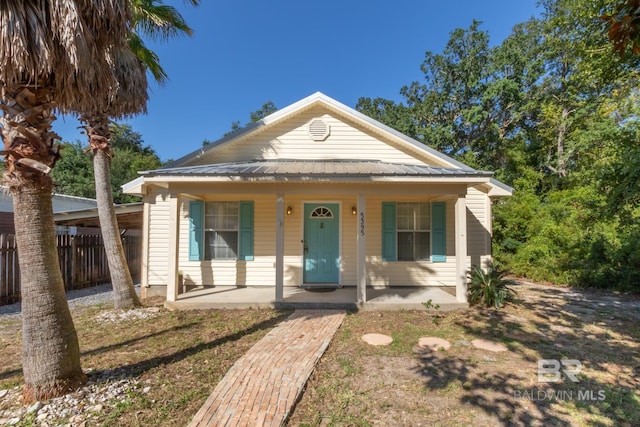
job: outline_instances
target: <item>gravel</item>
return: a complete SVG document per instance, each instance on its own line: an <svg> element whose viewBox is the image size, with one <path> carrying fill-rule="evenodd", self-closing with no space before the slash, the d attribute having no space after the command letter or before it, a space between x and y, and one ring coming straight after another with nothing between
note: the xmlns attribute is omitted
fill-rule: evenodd
<svg viewBox="0 0 640 427"><path fill-rule="evenodd" d="M77 390L64 396L28 405L22 404L21 387L17 386L10 389L0 389L0 425L35 425L43 427L54 426L75 426L84 427L96 424L99 417L116 409L117 405L127 400L131 393L149 393L151 386L140 382L134 373L123 369L100 370L84 369L89 381ZM66 292L71 311L100 304L113 305L113 294L111 285L107 284L88 288ZM155 317L162 310L158 307L146 307L127 310L105 310L96 316L96 320L102 323L123 322L128 320ZM0 307L0 320L16 320L21 318L21 307L18 303ZM136 292L139 292L139 285L136 285Z"/></svg>
<svg viewBox="0 0 640 427"><path fill-rule="evenodd" d="M67 296L68 302L71 309L82 307L91 306L99 304L113 304L113 293L111 283L97 286L76 290L68 291ZM7 320L20 318L21 306L20 302L15 304L0 306L0 320ZM140 294L140 284L135 285L136 293Z"/></svg>
<svg viewBox="0 0 640 427"><path fill-rule="evenodd" d="M43 427L48 426L88 426L97 424L97 418L116 409L117 405L122 403L128 399L131 393L148 393L151 388L123 370L93 371L84 370L88 377L88 381L84 386L69 394L42 402L38 401L30 405L22 405L21 387L17 386L10 389L0 390L0 425L35 425Z"/></svg>

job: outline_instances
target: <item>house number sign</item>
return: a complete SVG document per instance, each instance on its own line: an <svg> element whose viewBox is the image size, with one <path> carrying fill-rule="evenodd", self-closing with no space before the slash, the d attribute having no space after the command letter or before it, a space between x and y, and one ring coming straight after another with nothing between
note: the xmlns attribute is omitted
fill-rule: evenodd
<svg viewBox="0 0 640 427"><path fill-rule="evenodd" d="M364 212L360 212L360 234L361 236L365 236L365 216Z"/></svg>

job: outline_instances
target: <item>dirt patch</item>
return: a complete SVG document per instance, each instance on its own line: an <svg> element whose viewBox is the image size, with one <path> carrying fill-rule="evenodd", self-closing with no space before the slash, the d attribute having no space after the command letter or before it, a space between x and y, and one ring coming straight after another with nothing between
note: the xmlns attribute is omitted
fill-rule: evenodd
<svg viewBox="0 0 640 427"><path fill-rule="evenodd" d="M640 345L640 328L637 321L640 311L640 300L635 296L543 286L527 283L516 287L519 303L500 310L477 308L450 313L412 312L378 313L362 312L348 316L314 373L301 400L289 420L289 425L396 425L400 426L439 425L626 425L640 425ZM559 382L539 382L538 361L542 359L554 359L559 365ZM373 330L393 336L394 341L389 347L370 347L360 341L361 334ZM447 339L453 345L446 351L421 350L417 344L426 335ZM506 347L507 351L493 352L472 347L471 342L477 339L494 341ZM576 368L571 359L581 364L575 383L569 376Z"/></svg>

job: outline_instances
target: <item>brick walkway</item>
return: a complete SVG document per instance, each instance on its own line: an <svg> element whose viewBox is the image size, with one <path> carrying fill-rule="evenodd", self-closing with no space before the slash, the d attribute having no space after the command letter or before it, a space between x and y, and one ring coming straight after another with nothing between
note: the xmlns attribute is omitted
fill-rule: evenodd
<svg viewBox="0 0 640 427"><path fill-rule="evenodd" d="M219 426L281 426L296 402L315 365L326 349L337 329L343 321L345 312L333 310L297 310L290 317L272 330L235 363L216 387L210 396L191 422L190 427Z"/></svg>

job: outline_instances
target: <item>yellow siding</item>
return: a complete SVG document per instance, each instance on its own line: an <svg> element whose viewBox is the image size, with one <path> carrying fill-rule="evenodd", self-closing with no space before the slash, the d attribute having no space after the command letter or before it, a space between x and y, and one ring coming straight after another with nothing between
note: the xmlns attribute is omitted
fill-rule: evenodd
<svg viewBox="0 0 640 427"><path fill-rule="evenodd" d="M195 165L230 162L246 161L258 159L299 159L312 160L361 159L378 160L395 163L416 164L424 163L412 155L369 134L351 124L320 109L316 108L298 116L291 118L282 124L273 126L246 139L241 138L222 147L213 150L189 164ZM313 120L320 118L331 126L329 137L323 141L315 141L308 135L307 126Z"/></svg>
<svg viewBox="0 0 640 427"><path fill-rule="evenodd" d="M276 199L274 195L255 195L230 196L207 196L206 201L217 201L254 200L254 261L223 260L219 261L189 261L188 256L189 233L188 228L188 199L181 199L179 268L183 273L187 284L200 286L204 285L233 286L273 286L275 281ZM291 196L285 198L285 208L290 205L293 209L293 215L285 215L284 266L284 286L298 286L302 284L302 242L303 238L302 215L304 202L318 202L318 199ZM341 228L343 235L341 239L342 266L341 271L341 284L355 285L355 259L355 217L351 213L351 207L356 205L355 197L348 198L340 197L324 197L320 200L341 203ZM354 237L345 239L345 233Z"/></svg>
<svg viewBox="0 0 640 427"><path fill-rule="evenodd" d="M406 196L367 196L366 240L367 285L377 287L400 286L454 286L456 270L455 245L455 198L450 196L427 196L419 198ZM178 269L182 271L186 284L200 286L273 286L275 282L276 196L268 194L227 195L208 195L205 200L233 201L254 200L254 261L223 260L213 261L188 261L189 234L188 223L188 198L180 198L179 262ZM447 262L437 263L428 261L412 262L383 262L381 258L381 206L384 201L406 202L415 201L429 202L436 201L446 201L447 228ZM351 208L357 205L357 197L336 194L317 197L298 195L285 195L284 207L293 207L293 215L285 215L284 264L284 286L298 286L302 284L302 252L304 203L332 202L340 204L341 236L340 240L341 266L340 283L344 286L356 286L357 240L357 215L352 215ZM168 268L169 203L165 193L151 195L149 227L149 285L166 285ZM484 261L488 255L484 229L486 195L473 189L467 197L469 259L473 264L475 259Z"/></svg>
<svg viewBox="0 0 640 427"><path fill-rule="evenodd" d="M484 267L487 261L490 257L490 235L487 209L488 197L486 194L472 187L473 188L469 188L466 200L467 208L467 219L468 253L471 266L476 265Z"/></svg>
<svg viewBox="0 0 640 427"><path fill-rule="evenodd" d="M456 265L455 252L455 200L450 198L431 198L427 196L422 198L394 197L383 196L379 197L367 197L367 221L366 225L367 253L367 285L375 287L402 286L455 286ZM382 249L382 223L381 208L383 202L431 202L434 201L446 201L446 252L447 258L446 262L437 262L423 261L409 262L405 261L397 262L384 262L381 257Z"/></svg>
<svg viewBox="0 0 640 427"><path fill-rule="evenodd" d="M254 261L222 260L190 261L188 257L189 233L189 199L182 198L180 205L180 220L179 269L183 272L185 283L189 285L208 286L273 286L275 282L275 196L265 195L244 195L240 196L228 195L207 196L206 201L254 201Z"/></svg>
<svg viewBox="0 0 640 427"><path fill-rule="evenodd" d="M168 233L170 212L168 194L159 191L155 191L149 195L150 204L149 225L149 242L148 283L150 286L163 285L167 284L169 258L168 253L169 237Z"/></svg>

